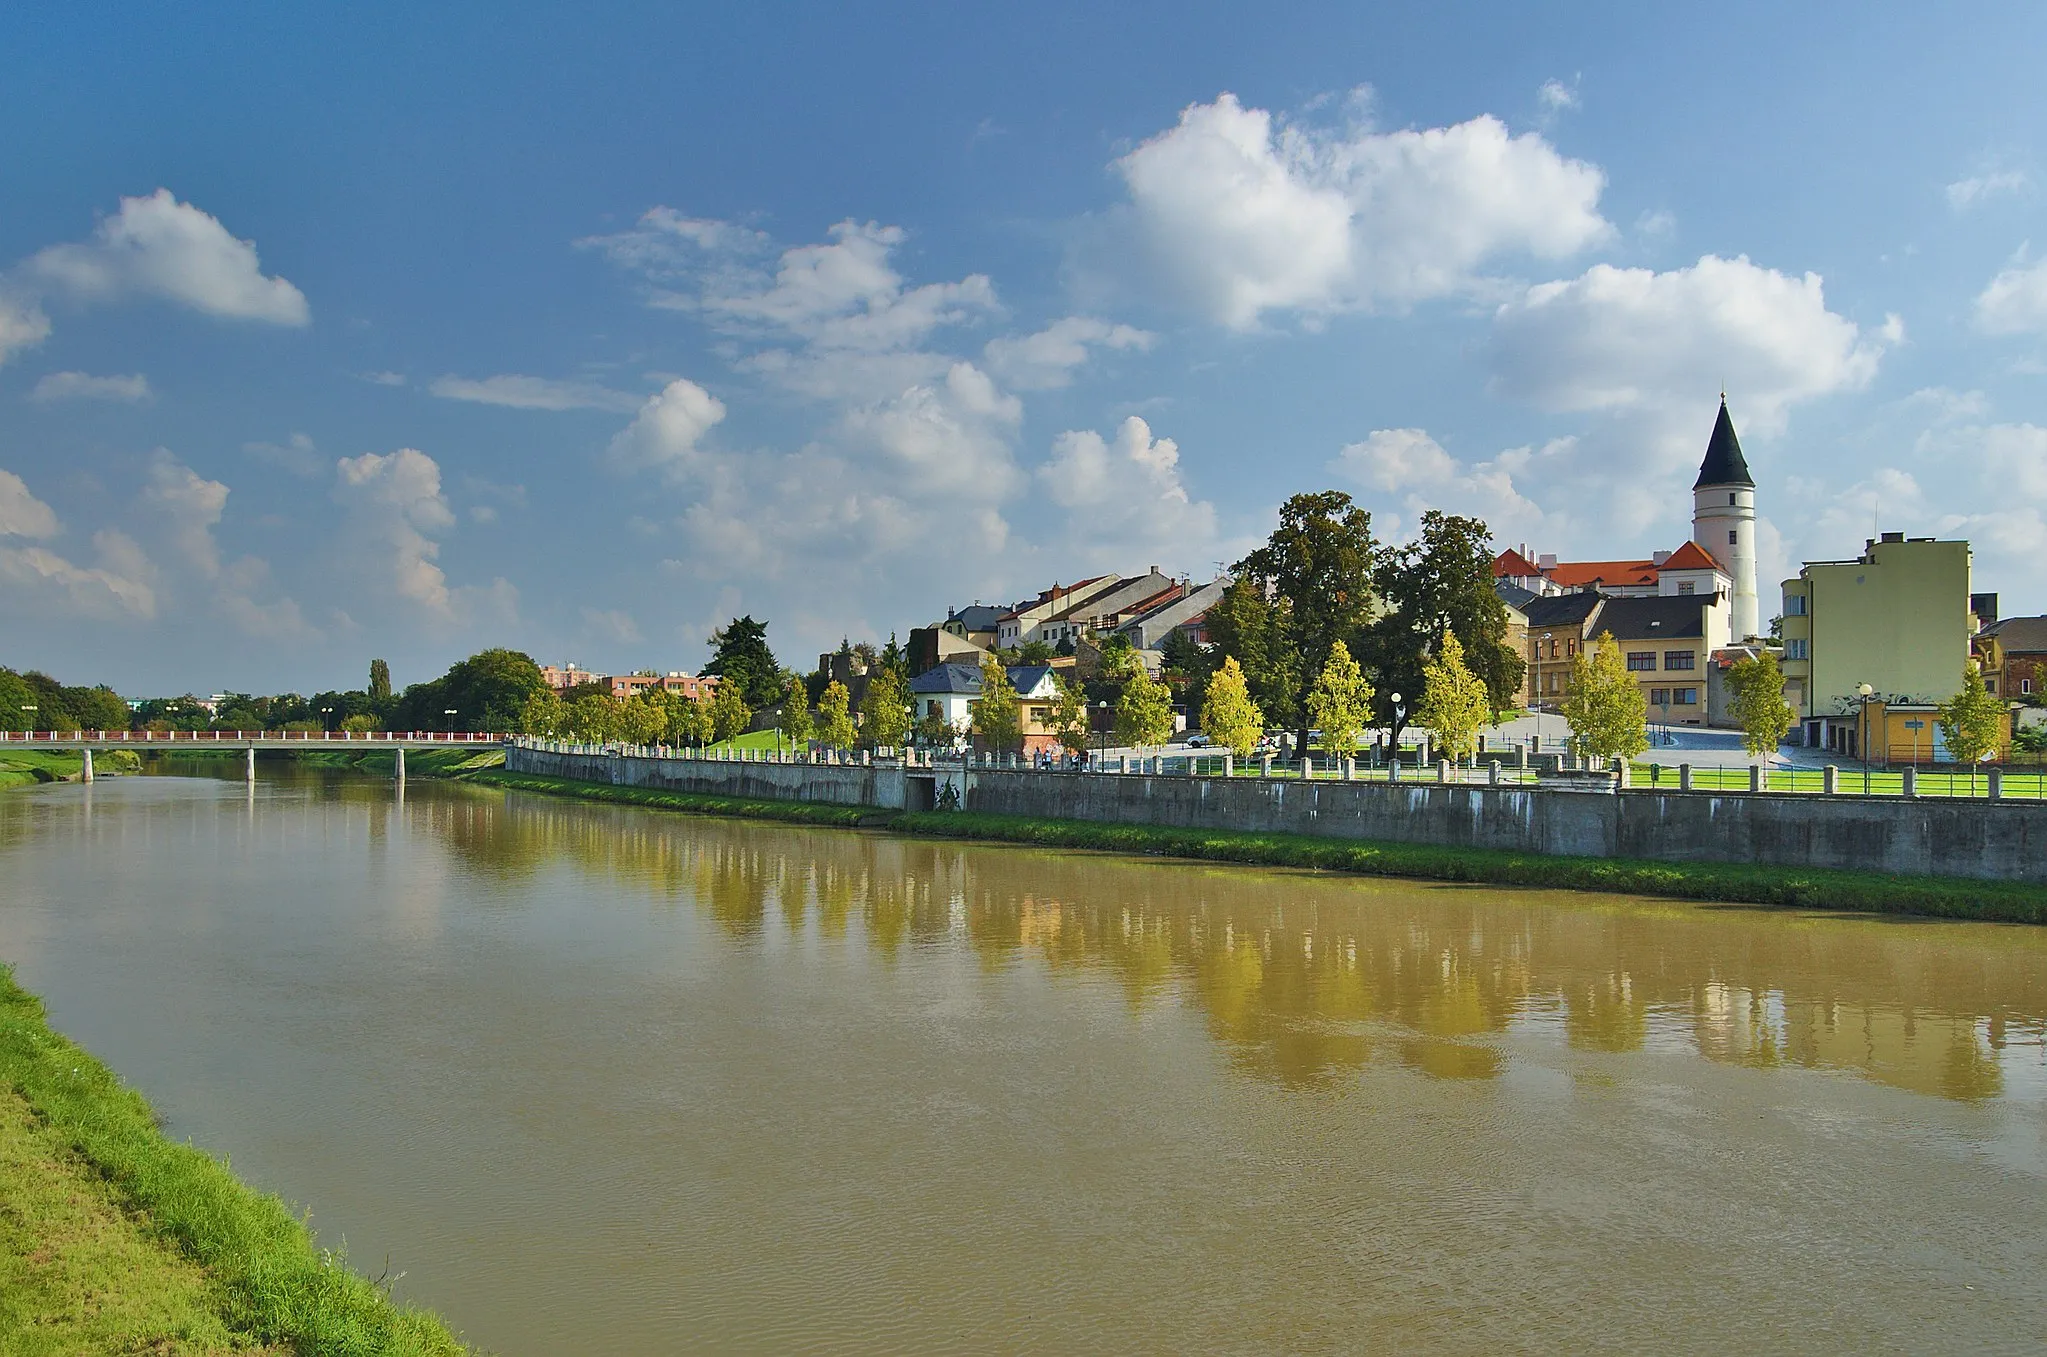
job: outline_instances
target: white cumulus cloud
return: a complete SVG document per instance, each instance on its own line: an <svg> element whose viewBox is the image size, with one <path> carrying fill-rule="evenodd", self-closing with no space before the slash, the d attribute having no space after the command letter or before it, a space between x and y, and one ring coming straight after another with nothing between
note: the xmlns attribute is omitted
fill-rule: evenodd
<svg viewBox="0 0 2047 1357"><path fill-rule="evenodd" d="M23 480L12 472L0 468L0 535L39 539L55 536L60 531L60 525L53 509L32 494Z"/></svg>
<svg viewBox="0 0 2047 1357"><path fill-rule="evenodd" d="M1193 500L1184 484L1176 441L1155 436L1145 420L1134 415L1123 420L1112 439L1091 430L1064 431L1054 441L1050 458L1036 472L1045 496L1069 513L1075 540L1089 544L1082 551L1094 563L1126 561L1133 554L1170 553L1177 558L1204 564L1218 539L1216 512L1211 502Z"/></svg>
<svg viewBox="0 0 2047 1357"><path fill-rule="evenodd" d="M390 454L369 453L337 461L336 498L347 508L357 549L353 556L358 570L373 583L435 615L451 613L450 591L445 574L437 563L441 546L430 534L450 529L456 520L442 492L439 466L429 455L412 448L402 448Z"/></svg>
<svg viewBox="0 0 2047 1357"><path fill-rule="evenodd" d="M2047 331L2047 257L2029 264L2017 261L1998 273L1975 300L1974 308L1977 326L1990 334L2009 334Z"/></svg>
<svg viewBox="0 0 2047 1357"><path fill-rule="evenodd" d="M2028 186L2028 177L2023 171L2005 170L1988 172L1954 181L1945 186L1944 193L1950 207L1958 211L1964 211L1997 197L2018 194Z"/></svg>
<svg viewBox="0 0 2047 1357"><path fill-rule="evenodd" d="M51 326L48 317L35 302L0 291L0 364L4 364L14 353L40 344L50 334Z"/></svg>
<svg viewBox="0 0 2047 1357"><path fill-rule="evenodd" d="M689 473L698 463L698 445L702 438L726 417L726 406L694 382L678 377L640 406L634 421L611 440L610 453L614 462L624 469L661 469L677 475Z"/></svg>
<svg viewBox="0 0 2047 1357"><path fill-rule="evenodd" d="M75 371L49 373L40 379L31 392L30 399L41 404L74 400L90 400L132 404L148 401L153 394L145 376L141 374L97 376Z"/></svg>
<svg viewBox="0 0 2047 1357"><path fill-rule="evenodd" d="M285 278L263 275L254 243L233 237L217 218L159 188L151 196L122 198L119 211L103 220L91 241L46 247L25 263L24 274L34 282L85 301L108 301L137 296L170 300L216 316L294 326L309 324L311 311L303 294Z"/></svg>
<svg viewBox="0 0 2047 1357"><path fill-rule="evenodd" d="M1493 329L1493 381L1496 392L1553 411L1692 411L1721 381L1739 400L1746 420L1760 431L1779 428L1790 405L1825 394L1860 388L1875 374L1886 336L1866 337L1855 323L1827 309L1819 275L1796 277L1757 266L1744 257L1725 259L1708 255L1691 267L1665 272L1598 264L1576 279L1539 284L1497 310Z"/></svg>
<svg viewBox="0 0 2047 1357"><path fill-rule="evenodd" d="M1506 257L1562 258L1609 238L1613 230L1597 209L1605 178L1596 166L1562 157L1540 134L1513 135L1497 118L1482 116L1450 127L1382 132L1356 128L1325 130L1282 122L1226 93L1212 103L1189 106L1176 124L1115 162L1130 194L1130 220L1146 254L1184 300L1227 326L1249 328L1267 311L1327 312L1411 302L1469 291L1481 283L1481 270Z"/></svg>

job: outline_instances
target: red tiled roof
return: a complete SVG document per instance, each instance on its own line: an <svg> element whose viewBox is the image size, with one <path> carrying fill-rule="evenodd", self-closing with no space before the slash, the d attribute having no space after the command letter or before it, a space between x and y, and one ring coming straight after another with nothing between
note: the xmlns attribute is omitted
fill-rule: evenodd
<svg viewBox="0 0 2047 1357"><path fill-rule="evenodd" d="M1725 569L1717 559L1693 541L1687 541L1666 560L1661 568L1677 570L1696 569Z"/></svg>
<svg viewBox="0 0 2047 1357"><path fill-rule="evenodd" d="M1614 586L1631 584L1643 585L1656 583L1658 568L1649 560L1594 562L1562 562L1545 572L1548 578L1560 586L1569 589L1597 583Z"/></svg>
<svg viewBox="0 0 2047 1357"><path fill-rule="evenodd" d="M1500 554L1494 563L1495 578L1530 577L1540 575L1541 571L1536 564L1530 561L1516 549L1510 548Z"/></svg>

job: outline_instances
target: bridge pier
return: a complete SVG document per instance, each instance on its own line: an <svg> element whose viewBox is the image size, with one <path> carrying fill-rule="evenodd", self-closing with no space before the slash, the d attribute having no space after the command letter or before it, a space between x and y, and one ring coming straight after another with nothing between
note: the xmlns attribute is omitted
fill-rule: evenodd
<svg viewBox="0 0 2047 1357"><path fill-rule="evenodd" d="M401 746L395 750L394 781L402 784L405 779L405 749Z"/></svg>
<svg viewBox="0 0 2047 1357"><path fill-rule="evenodd" d="M245 763L245 780L253 785L256 776L255 767L255 749L252 743L246 750Z"/></svg>
<svg viewBox="0 0 2047 1357"><path fill-rule="evenodd" d="M94 767L92 750L88 747L83 750L82 781L90 785L94 780Z"/></svg>

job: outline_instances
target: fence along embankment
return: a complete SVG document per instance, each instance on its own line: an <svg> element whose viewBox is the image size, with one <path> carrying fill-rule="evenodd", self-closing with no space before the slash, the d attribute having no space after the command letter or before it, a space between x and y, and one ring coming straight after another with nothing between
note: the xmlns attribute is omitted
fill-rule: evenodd
<svg viewBox="0 0 2047 1357"><path fill-rule="evenodd" d="M913 784L933 778L960 788L962 809L988 814L1193 829L1298 834L1336 839L1671 863L1704 862L2047 885L2047 803L1630 789L1606 794L1517 787L1011 770L741 762L556 752L508 748L507 771L704 794L895 809L932 805L932 791Z"/></svg>

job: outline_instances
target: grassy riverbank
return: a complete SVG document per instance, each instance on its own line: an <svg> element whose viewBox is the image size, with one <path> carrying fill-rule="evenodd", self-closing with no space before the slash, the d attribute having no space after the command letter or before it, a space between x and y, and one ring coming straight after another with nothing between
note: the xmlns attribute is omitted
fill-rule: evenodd
<svg viewBox="0 0 2047 1357"><path fill-rule="evenodd" d="M82 758L79 754L36 750L12 750L0 754L0 789L76 778L82 771Z"/></svg>
<svg viewBox="0 0 2047 1357"><path fill-rule="evenodd" d="M1411 879L1570 889L1736 903L2047 924L2047 889L2007 883L1714 863L1668 863L1621 859L1546 856L1495 850L1356 841L1297 835L1127 825L967 813L900 813L864 808L690 794L488 770L464 775L464 779L530 791L703 814L844 827L875 827L908 834L1335 871Z"/></svg>
<svg viewBox="0 0 2047 1357"><path fill-rule="evenodd" d="M394 1305L380 1288L349 1270L341 1256L318 1247L281 1200L242 1184L223 1162L161 1133L147 1104L90 1055L48 1027L41 1005L0 968L0 1351L10 1354L149 1353L455 1354L465 1349L435 1316Z"/></svg>

